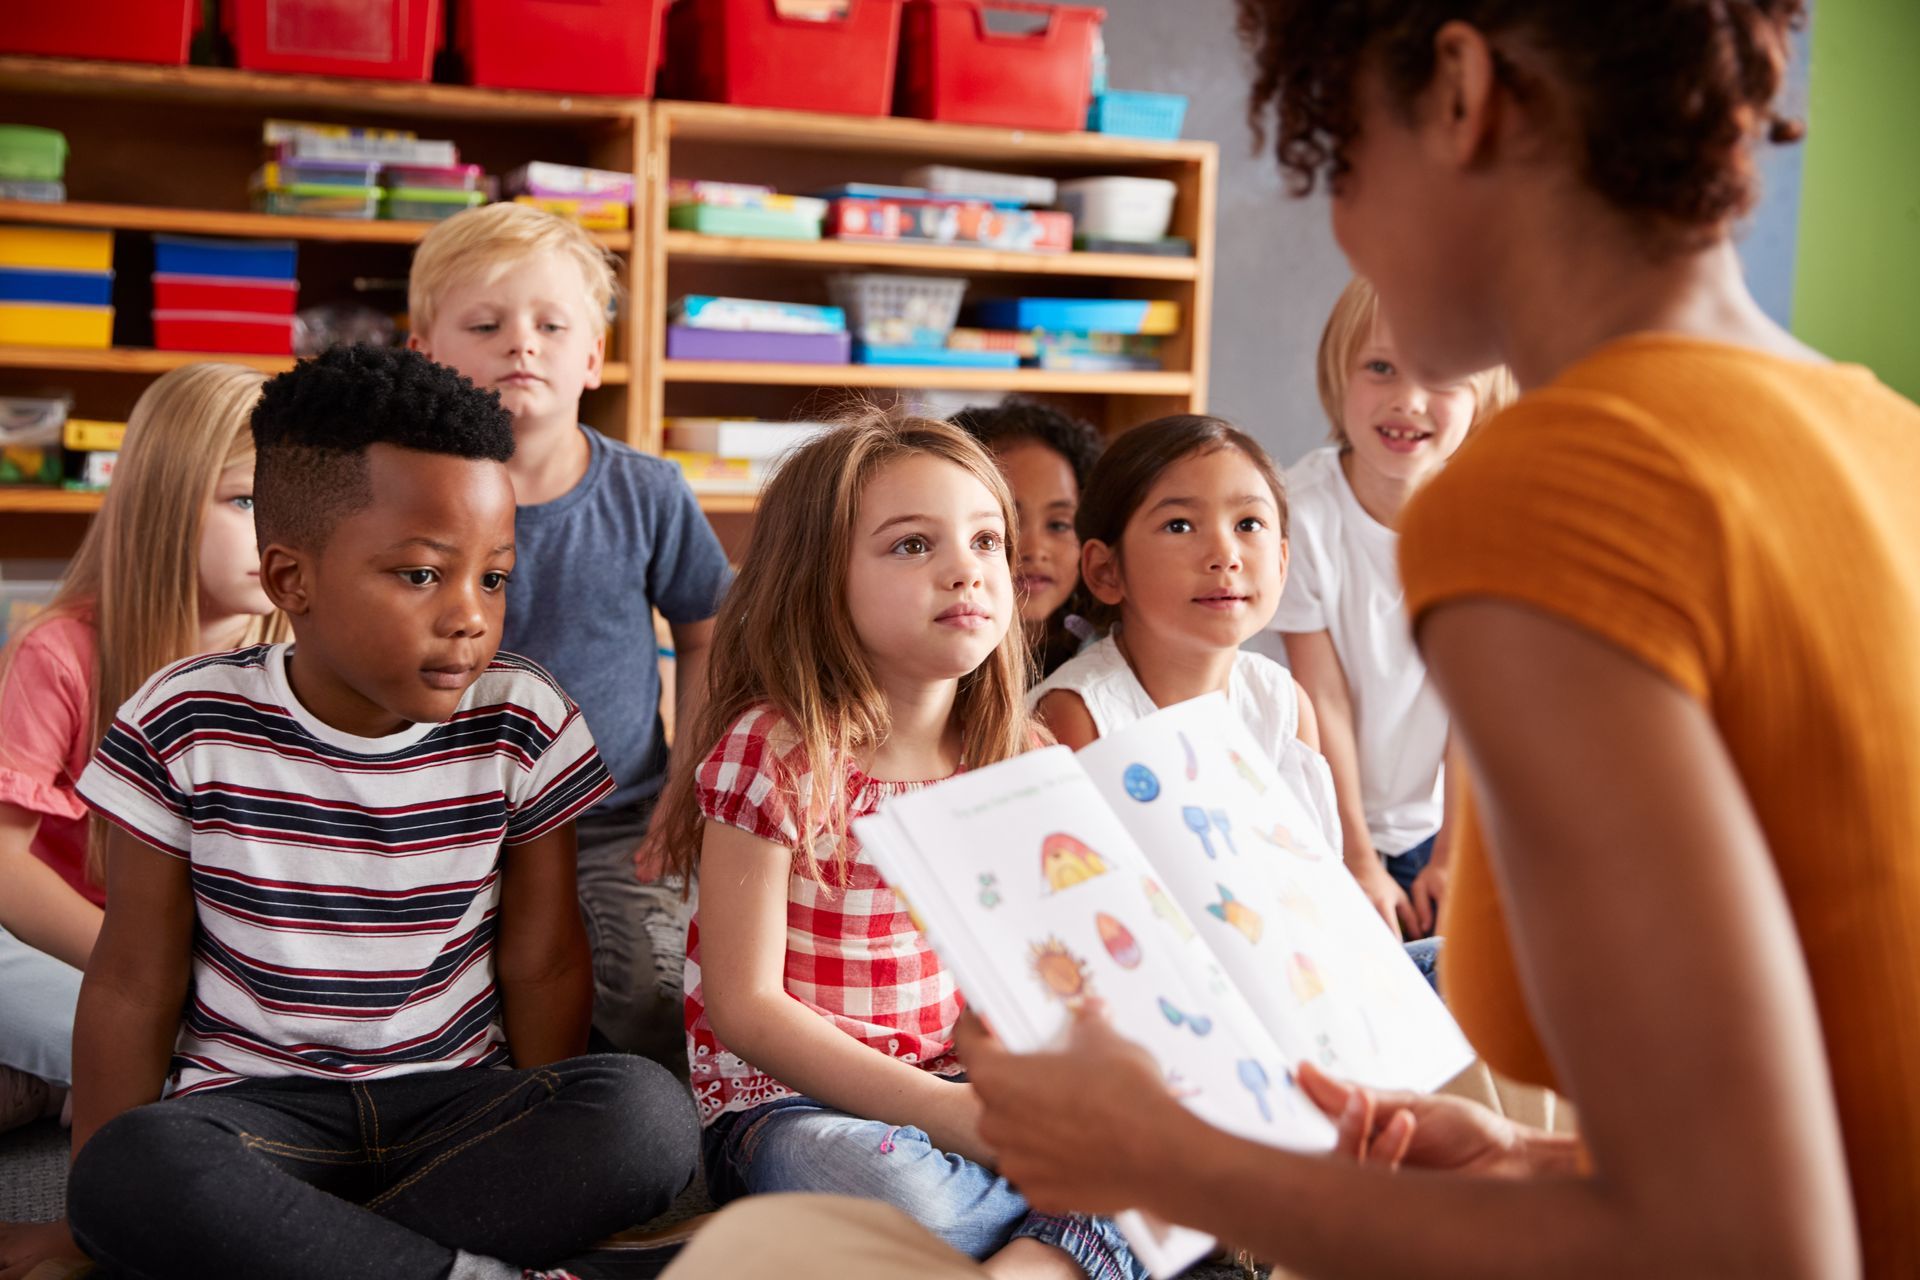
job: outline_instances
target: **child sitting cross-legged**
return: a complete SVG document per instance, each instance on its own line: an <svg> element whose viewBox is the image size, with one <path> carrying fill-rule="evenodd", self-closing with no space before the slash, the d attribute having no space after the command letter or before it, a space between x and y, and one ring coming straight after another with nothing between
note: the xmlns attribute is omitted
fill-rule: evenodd
<svg viewBox="0 0 1920 1280"><path fill-rule="evenodd" d="M579 710L538 666L497 650L514 549L511 421L496 399L415 353L358 347L329 353L269 382L253 419L261 584L291 622L295 641L191 659L162 670L124 703L78 789L109 822L107 913L81 988L75 1034L75 1111L69 1213L75 1242L114 1275L521 1278L524 1268L558 1266L601 1236L657 1214L691 1177L697 1132L685 1091L656 1063L625 1056L582 1057L593 989L573 881L573 817L611 787Z"/></svg>
<svg viewBox="0 0 1920 1280"><path fill-rule="evenodd" d="M1039 742L1022 702L1028 655L1016 623L1009 489L987 453L956 426L878 414L815 438L791 453L767 486L739 577L720 612L707 700L661 804L660 835L682 875L698 871L699 909L689 937L685 984L690 1073L703 1124L706 1182L716 1201L772 1192L832 1191L898 1206L999 1276L1134 1279L1145 1272L1108 1220L1038 1213L998 1174L975 1126L978 1104L951 1046L962 1003L954 979L868 857L851 825L895 796L1020 753Z"/></svg>

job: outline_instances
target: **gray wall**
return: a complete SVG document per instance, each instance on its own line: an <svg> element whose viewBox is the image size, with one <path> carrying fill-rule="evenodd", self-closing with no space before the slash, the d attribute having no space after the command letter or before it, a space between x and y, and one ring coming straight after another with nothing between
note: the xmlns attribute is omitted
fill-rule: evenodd
<svg viewBox="0 0 1920 1280"><path fill-rule="evenodd" d="M1217 141L1221 158L1210 409L1250 430L1285 465L1324 440L1327 427L1314 389L1313 358L1323 322L1349 272L1330 234L1324 194L1297 201L1287 197L1269 152L1253 153L1244 108L1250 66L1234 34L1232 0L1095 0L1109 13L1103 28L1113 88L1183 93L1191 99L1184 136ZM1799 148L1782 148L1762 159L1767 193L1743 237L1742 251L1757 298L1784 325L1790 316L1800 173ZM1800 40L1787 103L1798 110L1805 101L1807 42Z"/></svg>
<svg viewBox="0 0 1920 1280"><path fill-rule="evenodd" d="M1220 143L1218 235L1209 409L1249 430L1285 465L1325 437L1325 422L1314 387L1313 356L1325 317L1347 280L1348 269L1330 234L1324 196L1289 200L1268 153L1254 154L1244 114L1249 65L1234 34L1232 0L1098 0L1109 15L1103 27L1112 88L1184 93L1191 99L1183 136Z"/></svg>

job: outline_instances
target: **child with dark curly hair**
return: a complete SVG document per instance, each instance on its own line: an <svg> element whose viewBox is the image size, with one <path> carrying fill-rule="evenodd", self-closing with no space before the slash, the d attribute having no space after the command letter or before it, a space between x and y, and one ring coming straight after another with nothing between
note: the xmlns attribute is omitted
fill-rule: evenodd
<svg viewBox="0 0 1920 1280"><path fill-rule="evenodd" d="M968 406L949 420L987 447L1013 490L1018 528L1016 546L1019 557L1015 580L1024 628L1041 677L1051 674L1093 637L1092 627L1081 618L1080 545L1074 526L1080 495L1103 448L1103 439L1092 424L1043 403L1015 396L993 406Z"/></svg>
<svg viewBox="0 0 1920 1280"><path fill-rule="evenodd" d="M355 347L333 351L269 382L253 415L261 586L290 620L295 640L189 659L160 671L122 706L77 790L109 823L107 913L81 988L76 1024L71 1229L78 1245L115 1275L327 1277L397 1275L512 1280L585 1250L597 1238L657 1214L690 1179L698 1131L685 1090L658 1064L626 1055L584 1056L592 994L586 942L574 894L574 816L613 787L578 708L538 666L497 650L515 550L511 419L495 397L414 352Z"/></svg>

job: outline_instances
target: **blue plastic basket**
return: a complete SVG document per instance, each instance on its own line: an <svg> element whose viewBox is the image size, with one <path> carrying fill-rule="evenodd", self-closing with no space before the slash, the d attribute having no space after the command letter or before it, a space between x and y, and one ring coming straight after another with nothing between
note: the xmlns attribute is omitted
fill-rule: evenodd
<svg viewBox="0 0 1920 1280"><path fill-rule="evenodd" d="M1096 95L1090 108L1087 127L1089 131L1151 139L1172 140L1180 137L1188 102L1186 95L1128 91L1108 91Z"/></svg>

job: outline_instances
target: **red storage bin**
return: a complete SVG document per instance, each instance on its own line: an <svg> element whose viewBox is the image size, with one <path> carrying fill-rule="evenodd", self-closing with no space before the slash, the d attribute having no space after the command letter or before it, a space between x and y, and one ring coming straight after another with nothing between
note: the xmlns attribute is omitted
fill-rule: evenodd
<svg viewBox="0 0 1920 1280"><path fill-rule="evenodd" d="M296 308L298 284L293 280L248 278L156 273L153 277L155 311L199 311L240 312L265 315L292 315Z"/></svg>
<svg viewBox="0 0 1920 1280"><path fill-rule="evenodd" d="M421 81L428 80L441 26L440 0L225 0L223 14L239 68L255 71Z"/></svg>
<svg viewBox="0 0 1920 1280"><path fill-rule="evenodd" d="M1091 99L1090 83L1093 42L1106 11L1092 7L1027 3L1022 0L908 0L903 38L901 114L939 121L1054 131L1083 130ZM988 29L989 10L1045 16L1045 29L1031 34L999 34Z"/></svg>
<svg viewBox="0 0 1920 1280"><path fill-rule="evenodd" d="M0 52L182 65L188 61L190 39L200 7L196 0L10 0L5 18L0 20Z"/></svg>
<svg viewBox="0 0 1920 1280"><path fill-rule="evenodd" d="M661 34L669 0L461 0L456 9L456 42L464 60L468 82L477 86L642 97L651 97L663 51Z"/></svg>
<svg viewBox="0 0 1920 1280"><path fill-rule="evenodd" d="M681 0L670 8L667 27L671 54L666 66L673 96L742 105L858 115L887 115L891 109L902 0L850 0L845 18L824 21L781 15L774 0Z"/></svg>
<svg viewBox="0 0 1920 1280"><path fill-rule="evenodd" d="M273 355L293 355L294 317L229 312L156 310L153 314L154 349L168 351Z"/></svg>

